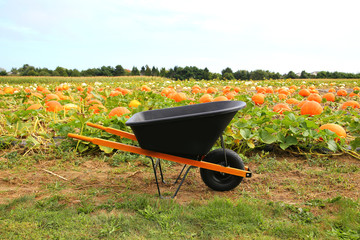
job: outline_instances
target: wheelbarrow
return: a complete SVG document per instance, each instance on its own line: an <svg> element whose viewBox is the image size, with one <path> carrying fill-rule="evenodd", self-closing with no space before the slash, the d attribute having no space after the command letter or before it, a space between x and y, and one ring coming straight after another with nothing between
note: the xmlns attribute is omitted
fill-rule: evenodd
<svg viewBox="0 0 360 240"><path fill-rule="evenodd" d="M118 136L137 141L140 147L124 144L117 142L96 138L92 138L70 133L67 136L80 140L91 142L97 145L104 146L128 152L144 155L151 159L155 179L159 196L162 197L157 172L160 171L161 181L165 184L161 166L160 159L176 162L184 165L174 184L180 181L172 197L176 196L191 168L199 167L202 180L208 187L216 191L228 191L233 189L239 185L244 177L248 178L253 175L249 168L245 166L241 158L234 151L225 148L222 133L238 111L246 106L245 102L237 101L221 101L215 102L196 104L184 106L139 112L133 115L125 124L130 126L134 134L116 129L102 126L88 122L88 126L97 128ZM219 138L220 138L222 148L210 151ZM157 158L156 163L153 158Z"/></svg>

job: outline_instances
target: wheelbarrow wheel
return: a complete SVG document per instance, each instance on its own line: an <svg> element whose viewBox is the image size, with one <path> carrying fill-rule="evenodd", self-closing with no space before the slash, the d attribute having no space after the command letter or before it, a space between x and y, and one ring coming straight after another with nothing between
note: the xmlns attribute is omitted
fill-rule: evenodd
<svg viewBox="0 0 360 240"><path fill-rule="evenodd" d="M238 176L223 173L201 168L200 171L201 177L204 183L210 188L216 191L228 191L233 189L238 186L241 182L243 178ZM227 165L233 168L244 170L244 164L242 160L237 153L229 149L225 149ZM225 151L221 148L212 151L206 155L203 161L221 165L226 167L224 152Z"/></svg>

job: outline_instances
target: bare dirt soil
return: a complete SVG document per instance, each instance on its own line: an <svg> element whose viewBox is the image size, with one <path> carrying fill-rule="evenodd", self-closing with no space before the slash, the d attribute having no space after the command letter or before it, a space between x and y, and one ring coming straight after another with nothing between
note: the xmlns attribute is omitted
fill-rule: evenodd
<svg viewBox="0 0 360 240"><path fill-rule="evenodd" d="M322 163L310 164L304 157L288 156L276 157L277 167L270 169L271 164L264 167L261 163L252 163L248 164L253 173L252 178L243 179L242 183L233 190L225 192L217 192L210 189L203 183L199 173L199 169L192 169L175 200L180 203L188 203L194 200L206 200L216 196L236 199L246 195L261 199L273 201L279 201L290 204L302 203L314 199L328 199L338 196L342 196L354 199L360 199L360 161L345 155L330 159L331 164ZM117 167L112 167L108 163L100 161L86 161L77 166L73 164L58 165L57 160L40 162L30 168L19 168L0 171L0 205L22 196L33 195L37 199L42 199L56 194L64 196L69 204L77 204L82 197L91 194L93 201L101 203L112 197L124 194L150 194L157 198L157 190L151 166L141 161L136 161L132 163L122 163ZM163 163L165 180L173 182L183 165ZM172 184L165 184L160 183L161 191L168 196L176 190L176 186ZM7 161L3 157L0 161Z"/></svg>

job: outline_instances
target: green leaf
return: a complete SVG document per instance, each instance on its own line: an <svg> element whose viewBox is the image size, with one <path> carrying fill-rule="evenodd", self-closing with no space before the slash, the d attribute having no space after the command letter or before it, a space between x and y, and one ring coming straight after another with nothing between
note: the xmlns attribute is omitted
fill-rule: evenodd
<svg viewBox="0 0 360 240"><path fill-rule="evenodd" d="M279 132L277 135L278 139L281 143L285 143L286 141L286 139L283 133Z"/></svg>
<svg viewBox="0 0 360 240"><path fill-rule="evenodd" d="M284 142L280 144L280 148L284 150L289 147L289 146L298 144L298 142L296 138L297 137L292 136L288 136L286 137Z"/></svg>
<svg viewBox="0 0 360 240"><path fill-rule="evenodd" d="M238 121L240 122L236 122L235 126L240 129L243 128L247 127L248 124L246 122L242 122Z"/></svg>
<svg viewBox="0 0 360 240"><path fill-rule="evenodd" d="M313 121L306 120L306 124L308 128L310 128L315 129L313 128L318 128L318 125Z"/></svg>
<svg viewBox="0 0 360 240"><path fill-rule="evenodd" d="M80 145L79 143L78 150L81 154L82 153L89 149L89 146L84 144L85 143L81 143Z"/></svg>
<svg viewBox="0 0 360 240"><path fill-rule="evenodd" d="M290 126L289 128L292 133L297 134L298 133L298 129L294 127Z"/></svg>
<svg viewBox="0 0 360 240"><path fill-rule="evenodd" d="M247 143L248 147L253 148L255 148L255 146L253 142L251 141L247 141Z"/></svg>
<svg viewBox="0 0 360 240"><path fill-rule="evenodd" d="M291 124L294 122L288 119L284 119L281 123L286 127L291 127Z"/></svg>
<svg viewBox="0 0 360 240"><path fill-rule="evenodd" d="M293 136L287 136L286 139L286 143L290 145L294 145L298 144L297 138Z"/></svg>
<svg viewBox="0 0 360 240"><path fill-rule="evenodd" d="M278 132L273 128L267 127L266 128L265 126L265 130L271 134L272 133Z"/></svg>
<svg viewBox="0 0 360 240"><path fill-rule="evenodd" d="M331 151L336 152L338 149L336 142L333 140L329 140L328 143L328 147Z"/></svg>
<svg viewBox="0 0 360 240"><path fill-rule="evenodd" d="M351 145L352 150L356 150L359 146L360 148L360 137L356 137L358 138L354 138L356 139L350 142L350 147Z"/></svg>
<svg viewBox="0 0 360 240"><path fill-rule="evenodd" d="M259 134L262 141L267 144L271 144L275 142L277 139L276 137L272 135L267 131L265 130L261 130Z"/></svg>
<svg viewBox="0 0 360 240"><path fill-rule="evenodd" d="M243 138L247 140L248 139L251 137L251 133L249 129L240 129L240 134Z"/></svg>
<svg viewBox="0 0 360 240"><path fill-rule="evenodd" d="M296 121L296 118L294 114L292 113L290 113L287 115L290 121Z"/></svg>
<svg viewBox="0 0 360 240"><path fill-rule="evenodd" d="M309 130L305 130L302 135L305 137L308 137L310 134Z"/></svg>
<svg viewBox="0 0 360 240"><path fill-rule="evenodd" d="M108 153L106 154L112 153L113 149L113 148L108 147L104 146L99 146L99 147L103 152Z"/></svg>

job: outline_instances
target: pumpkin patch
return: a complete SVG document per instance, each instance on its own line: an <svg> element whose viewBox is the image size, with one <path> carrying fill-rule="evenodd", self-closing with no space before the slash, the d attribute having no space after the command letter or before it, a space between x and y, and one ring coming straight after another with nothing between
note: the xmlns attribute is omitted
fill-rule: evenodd
<svg viewBox="0 0 360 240"><path fill-rule="evenodd" d="M85 127L87 121L130 131L124 124L132 114L141 111L218 101L243 101L248 105L238 113L224 133L226 147L243 154L271 145L280 150L300 154L304 152L311 154L325 148L333 152L344 152L358 158L357 150L360 146L359 81L341 80L333 81L305 80L224 81L220 80L204 81L177 81L143 77L106 79L101 77L85 79L81 78L61 78L40 82L35 85L33 81L43 79L19 77L17 81L0 85L1 95L0 127L5 131L0 138L4 140L7 136L18 136L19 132L24 131L21 136L26 138L34 136L45 137L65 136L69 132L81 132L88 136L99 136L99 131ZM98 147L81 143L72 145L78 151L82 152ZM333 135L327 136L331 132L335 132L338 136L335 141ZM34 127L21 129L24 123ZM102 138L118 138L104 134Z"/></svg>

